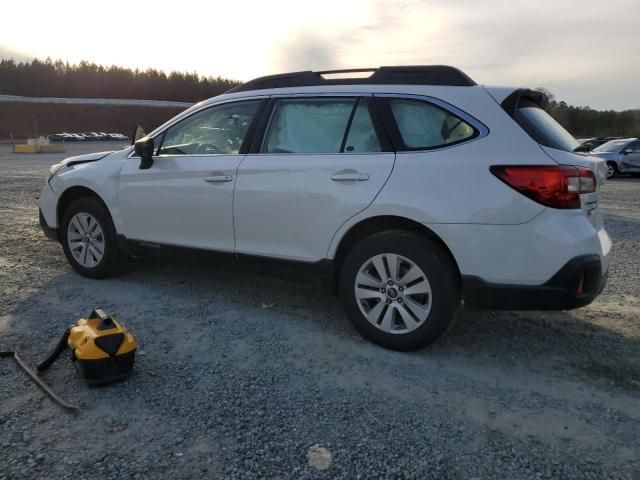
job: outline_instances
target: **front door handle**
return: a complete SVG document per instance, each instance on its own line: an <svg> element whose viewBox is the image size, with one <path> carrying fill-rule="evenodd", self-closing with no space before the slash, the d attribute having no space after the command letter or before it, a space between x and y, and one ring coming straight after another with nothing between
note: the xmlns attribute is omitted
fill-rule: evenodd
<svg viewBox="0 0 640 480"><path fill-rule="evenodd" d="M341 182L345 181L366 181L369 179L369 175L367 174L351 170L345 170L334 173L331 177L332 180Z"/></svg>
<svg viewBox="0 0 640 480"><path fill-rule="evenodd" d="M221 183L230 182L233 178L232 176L228 175L219 175L215 176L210 176L205 178L204 180L209 183Z"/></svg>

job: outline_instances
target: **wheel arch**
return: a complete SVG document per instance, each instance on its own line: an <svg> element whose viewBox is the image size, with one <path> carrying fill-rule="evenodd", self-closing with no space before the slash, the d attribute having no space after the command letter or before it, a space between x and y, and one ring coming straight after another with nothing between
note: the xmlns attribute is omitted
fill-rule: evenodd
<svg viewBox="0 0 640 480"><path fill-rule="evenodd" d="M65 211L72 202L80 198L93 197L100 201L107 211L113 221L113 217L107 205L97 192L91 189L83 186L73 186L68 188L63 192L58 201L56 213L57 224L61 229L61 222Z"/></svg>
<svg viewBox="0 0 640 480"><path fill-rule="evenodd" d="M435 232L419 222L403 217L388 215L381 215L362 220L349 228L349 229L340 239L335 250L334 260L336 279L339 274L342 263L347 254L359 241L368 236L385 231L392 230L403 230L422 234L437 244L448 257L455 271L456 283L459 291L462 285L461 274L459 266L449 247L446 244Z"/></svg>

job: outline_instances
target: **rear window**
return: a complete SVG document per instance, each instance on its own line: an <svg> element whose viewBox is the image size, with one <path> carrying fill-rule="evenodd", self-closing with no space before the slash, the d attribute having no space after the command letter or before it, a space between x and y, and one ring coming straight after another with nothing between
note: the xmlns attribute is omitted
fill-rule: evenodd
<svg viewBox="0 0 640 480"><path fill-rule="evenodd" d="M567 151L573 151L579 144L576 139L545 111L535 103L529 100L524 99L520 104L515 115L515 119L520 126L539 144L556 149Z"/></svg>

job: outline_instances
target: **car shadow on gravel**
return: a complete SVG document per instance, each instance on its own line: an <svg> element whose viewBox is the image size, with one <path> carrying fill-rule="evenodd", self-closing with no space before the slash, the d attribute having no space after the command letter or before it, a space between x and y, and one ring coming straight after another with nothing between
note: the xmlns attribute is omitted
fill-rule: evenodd
<svg viewBox="0 0 640 480"><path fill-rule="evenodd" d="M465 310L458 314L459 318L441 341L431 348L447 355L453 350L471 357L473 361L496 363L524 367L534 373L545 376L555 371L566 370L585 380L594 380L610 387L617 387L629 392L640 392L640 340L626 336L619 330L602 326L591 322L588 317L596 315L585 315L585 309L573 311L559 311L555 312L525 311L486 312Z"/></svg>
<svg viewBox="0 0 640 480"><path fill-rule="evenodd" d="M92 307L98 306L129 323L135 331L149 328L153 331L174 329L181 332L185 348L206 352L208 345L205 338L201 343L185 327L198 328L210 319L225 318L236 319L237 336L252 335L252 331L242 330L243 321L267 318L273 328L280 329L284 338L297 329L310 327L343 344L343 349L371 348L357 333L343 313L338 298L310 278L305 271L274 272L271 268L262 269L254 265L240 267L230 257L201 253L179 253L135 261L122 277L106 280L90 280L70 272L55 277L38 292L15 307L10 325L5 329L8 339L15 337L36 357L42 356L66 326L80 316L87 315ZM597 322L598 310L581 309L573 312L494 312L462 311L457 314L457 320L444 337L431 347L408 355L422 359L435 358L446 361L452 359L478 367L501 368L518 367L543 376L554 371L569 370L585 380L594 380L632 392L640 392L640 341Z"/></svg>

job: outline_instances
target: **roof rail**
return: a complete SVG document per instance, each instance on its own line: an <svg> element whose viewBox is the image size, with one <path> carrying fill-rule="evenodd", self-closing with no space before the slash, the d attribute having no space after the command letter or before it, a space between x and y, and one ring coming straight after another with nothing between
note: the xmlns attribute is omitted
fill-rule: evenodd
<svg viewBox="0 0 640 480"><path fill-rule="evenodd" d="M367 68L319 71L304 71L264 76L249 81L230 90L225 93L232 93L263 89L309 86L334 85L369 84L439 85L454 86L476 86L475 82L462 71L454 67L442 65L435 65L431 66L384 66L376 68ZM369 72L373 72L369 77L361 78L325 78L325 75Z"/></svg>

